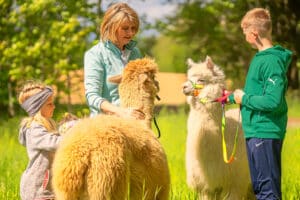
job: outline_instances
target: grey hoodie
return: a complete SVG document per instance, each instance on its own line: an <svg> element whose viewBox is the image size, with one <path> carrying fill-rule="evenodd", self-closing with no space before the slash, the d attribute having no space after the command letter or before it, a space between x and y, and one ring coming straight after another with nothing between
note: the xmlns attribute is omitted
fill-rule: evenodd
<svg viewBox="0 0 300 200"><path fill-rule="evenodd" d="M29 127L25 125L19 129L19 141L22 145L26 147L29 160L26 170L22 174L20 185L20 195L22 200L52 199L54 196L51 186L51 166L53 159L54 153L58 146L61 137L60 135L56 135L47 131L45 127L33 121Z"/></svg>

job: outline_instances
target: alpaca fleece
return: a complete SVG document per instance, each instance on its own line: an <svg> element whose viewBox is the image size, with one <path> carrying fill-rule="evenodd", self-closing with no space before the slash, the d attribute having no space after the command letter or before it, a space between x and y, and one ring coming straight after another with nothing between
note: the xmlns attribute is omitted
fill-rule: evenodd
<svg viewBox="0 0 300 200"><path fill-rule="evenodd" d="M152 110L154 106L154 98L159 89L158 84L155 80L155 74L157 71L157 65L152 59L144 58L129 62L124 70L119 89L121 102L121 106L136 108L142 109L146 116L146 120L135 120L123 119L117 116L101 115L91 118L82 119L75 126L71 128L63 139L56 153L53 166L53 187L57 200L64 200L87 199L92 200L138 200L142 199L149 200L167 200L169 196L170 184L170 178L168 165L166 155L160 143L150 128L152 116Z"/></svg>
<svg viewBox="0 0 300 200"><path fill-rule="evenodd" d="M225 114L226 118L225 137L227 145L228 154L230 154L234 145L234 139L237 127L239 131L237 148L235 158L233 162L227 165L223 160L221 128L222 124L222 110L221 103L212 101L220 97L225 86L225 76L222 70L212 62L211 58L207 57L205 62L194 63L190 58L187 63L189 68L187 74L188 81L183 84L183 92L187 97L187 101L190 106L190 110L188 118L188 132L186 144L186 166L187 182L189 186L198 192L200 199L210 200L221 199L235 200L250 199L255 199L252 190L245 145L241 125L239 121L239 109L234 109L228 110ZM197 96L193 96L194 89L193 84L197 84L203 86L199 90Z"/></svg>
<svg viewBox="0 0 300 200"><path fill-rule="evenodd" d="M59 149L56 154L53 169L54 174L53 181L54 189L57 199L113 199L117 200L130 198L131 199L167 199L169 188L169 175L168 168L160 166L167 166L167 159L159 141L155 137L151 130L139 121L133 120L127 120L114 116L100 115L93 118L83 119L76 124L65 137L61 144Z"/></svg>

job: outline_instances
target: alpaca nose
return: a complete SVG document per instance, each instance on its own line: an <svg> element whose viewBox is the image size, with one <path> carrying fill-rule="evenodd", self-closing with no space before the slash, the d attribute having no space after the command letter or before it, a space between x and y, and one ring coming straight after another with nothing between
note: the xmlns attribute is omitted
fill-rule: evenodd
<svg viewBox="0 0 300 200"><path fill-rule="evenodd" d="M183 85L183 91L187 89L185 88L189 88L188 87L187 85Z"/></svg>
<svg viewBox="0 0 300 200"><path fill-rule="evenodd" d="M183 84L182 88L182 92L186 95L189 95L191 92L191 88L189 84L188 83L184 83L186 84Z"/></svg>

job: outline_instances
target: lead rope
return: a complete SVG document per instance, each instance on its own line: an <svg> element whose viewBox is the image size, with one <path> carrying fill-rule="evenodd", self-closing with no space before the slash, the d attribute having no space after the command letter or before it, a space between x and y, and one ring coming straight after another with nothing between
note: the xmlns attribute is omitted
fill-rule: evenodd
<svg viewBox="0 0 300 200"><path fill-rule="evenodd" d="M199 99L199 102L203 104L216 102L220 102L222 106L222 127L221 125L222 138L223 158L224 162L228 164L233 162L236 151L237 143L238 139L238 135L239 125L237 125L236 132L235 136L233 149L229 159L228 160L227 154L227 150L225 138L225 127L226 123L225 112L225 104L227 99L230 94L230 92L226 94L224 89L222 95L222 96L214 100L210 101L208 99L204 98ZM199 95L199 91L197 90L204 88L204 85L195 83L190 80L189 80L194 88L193 95L195 97ZM240 109L239 111L238 122L240 121Z"/></svg>
<svg viewBox="0 0 300 200"><path fill-rule="evenodd" d="M154 123L156 128L158 132L158 134L157 138L160 138L161 137L161 133L158 125L157 122L156 118L154 116L153 120L154 118Z"/></svg>
<svg viewBox="0 0 300 200"><path fill-rule="evenodd" d="M236 151L237 143L238 139L238 135L239 125L237 125L236 132L235 136L233 149L229 159L228 159L227 155L227 151L225 137L225 126L226 122L225 115L225 104L226 103L222 102L222 134L222 138L223 156L224 162L228 164L232 162L233 162ZM240 112L239 110L238 123L240 120Z"/></svg>
<svg viewBox="0 0 300 200"><path fill-rule="evenodd" d="M156 119L155 115L155 113L153 118L155 126L158 132L158 134L157 138L160 138L161 137L161 133ZM157 95L156 94L156 98L159 102L161 100L159 96Z"/></svg>

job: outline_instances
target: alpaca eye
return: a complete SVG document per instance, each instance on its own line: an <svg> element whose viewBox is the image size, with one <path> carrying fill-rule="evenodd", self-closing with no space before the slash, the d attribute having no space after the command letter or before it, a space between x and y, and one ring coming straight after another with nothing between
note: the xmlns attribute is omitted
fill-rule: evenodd
<svg viewBox="0 0 300 200"><path fill-rule="evenodd" d="M204 84L206 81L203 79L197 79L197 82L195 83L200 84Z"/></svg>

